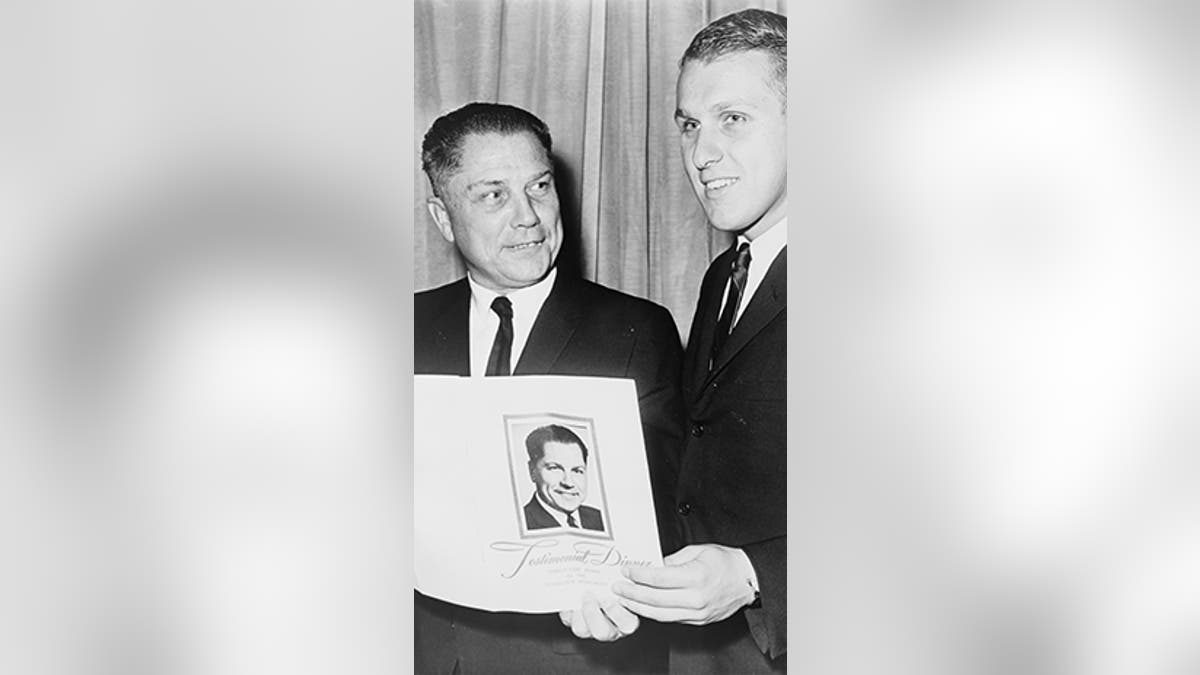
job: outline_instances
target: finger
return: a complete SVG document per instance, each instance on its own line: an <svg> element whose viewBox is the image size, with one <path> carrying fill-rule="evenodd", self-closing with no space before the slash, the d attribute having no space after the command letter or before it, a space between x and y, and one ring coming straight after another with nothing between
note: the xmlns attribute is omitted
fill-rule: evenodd
<svg viewBox="0 0 1200 675"><path fill-rule="evenodd" d="M604 642L616 640L621 635L616 628L603 613L596 602L585 602L581 610L585 622L591 635L597 640Z"/></svg>
<svg viewBox="0 0 1200 675"><path fill-rule="evenodd" d="M632 635L638 628L640 623L638 616L623 606L615 599L610 599L601 605L601 609L610 622L615 626L622 636Z"/></svg>
<svg viewBox="0 0 1200 675"><path fill-rule="evenodd" d="M701 572L696 566L690 565L656 567L626 567L626 577L637 584L661 589L678 588L687 588L698 584Z"/></svg>
<svg viewBox="0 0 1200 675"><path fill-rule="evenodd" d="M571 628L574 635L579 638L583 639L587 639L592 637L581 611L572 612Z"/></svg>
<svg viewBox="0 0 1200 675"><path fill-rule="evenodd" d="M705 547L701 545L689 545L663 558L664 565L673 566L682 565L695 559L705 551Z"/></svg>
<svg viewBox="0 0 1200 675"><path fill-rule="evenodd" d="M641 586L624 582L615 582L612 587L613 593L620 598L663 609L698 609L697 599L700 595L693 589L659 589L647 586Z"/></svg>
<svg viewBox="0 0 1200 675"><path fill-rule="evenodd" d="M564 626L571 628L574 611L572 610L564 610L559 613L560 620Z"/></svg>
<svg viewBox="0 0 1200 675"><path fill-rule="evenodd" d="M619 603L630 611L642 617L666 623L693 623L701 619L695 611L676 607L660 607L622 598Z"/></svg>

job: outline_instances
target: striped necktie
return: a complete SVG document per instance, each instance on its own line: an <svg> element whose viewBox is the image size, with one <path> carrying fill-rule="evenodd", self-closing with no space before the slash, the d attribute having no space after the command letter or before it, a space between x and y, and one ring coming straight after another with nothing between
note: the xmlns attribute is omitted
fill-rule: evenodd
<svg viewBox="0 0 1200 675"><path fill-rule="evenodd" d="M713 347L710 357L710 367L715 363L732 329L734 321L746 284L751 257L749 243L743 243L738 249L731 266L731 273L724 308L718 320L713 342Z"/></svg>

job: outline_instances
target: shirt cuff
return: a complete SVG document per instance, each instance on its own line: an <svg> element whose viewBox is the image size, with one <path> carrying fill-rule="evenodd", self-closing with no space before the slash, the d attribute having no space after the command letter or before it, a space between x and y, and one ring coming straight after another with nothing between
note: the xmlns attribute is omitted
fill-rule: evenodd
<svg viewBox="0 0 1200 675"><path fill-rule="evenodd" d="M741 574L751 589L753 594L753 599L747 604L751 605L759 602L760 589L757 574L747 554L741 549L736 549L741 563Z"/></svg>

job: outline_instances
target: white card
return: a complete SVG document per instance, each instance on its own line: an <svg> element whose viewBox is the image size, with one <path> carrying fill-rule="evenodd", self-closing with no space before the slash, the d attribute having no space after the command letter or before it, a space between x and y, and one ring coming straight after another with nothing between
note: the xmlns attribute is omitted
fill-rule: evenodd
<svg viewBox="0 0 1200 675"><path fill-rule="evenodd" d="M419 375L414 378L415 451L414 460L414 564L417 590L434 598L485 610L545 613L577 608L587 591L603 599L624 566L656 566L662 563L634 382L629 379L549 376L475 378Z"/></svg>

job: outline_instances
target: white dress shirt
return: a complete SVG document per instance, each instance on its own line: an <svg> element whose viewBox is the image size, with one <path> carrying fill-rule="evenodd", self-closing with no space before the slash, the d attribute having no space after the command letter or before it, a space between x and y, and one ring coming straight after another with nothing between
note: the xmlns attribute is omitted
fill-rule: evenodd
<svg viewBox="0 0 1200 675"><path fill-rule="evenodd" d="M472 376L484 376L496 334L500 324L499 316L491 309L491 303L501 294L477 284L468 274L467 278L471 291L471 306L469 315L470 371ZM505 293L512 305L513 315L513 339L510 359L511 369L515 370L534 323L555 282L557 269L553 267L549 274L541 281L528 287Z"/></svg>
<svg viewBox="0 0 1200 675"><path fill-rule="evenodd" d="M751 258L746 285L734 318L734 326L740 318L764 279L772 263L787 244L787 221L786 217L751 241L742 234L737 237L736 247L740 248L743 243L749 243ZM728 298L728 280L722 293L722 302L718 317L724 310L725 300Z"/></svg>

